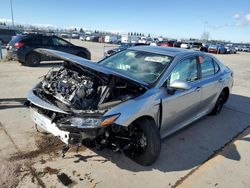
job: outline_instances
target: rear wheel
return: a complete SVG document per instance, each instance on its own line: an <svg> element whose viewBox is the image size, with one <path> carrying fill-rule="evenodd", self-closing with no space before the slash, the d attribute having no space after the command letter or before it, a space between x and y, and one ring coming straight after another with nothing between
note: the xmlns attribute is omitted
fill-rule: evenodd
<svg viewBox="0 0 250 188"><path fill-rule="evenodd" d="M160 153L161 147L161 140L160 136L159 131L154 122L148 119L142 119L138 121L129 126L131 139L130 145L131 144L130 148L126 151L126 154L133 160L139 164L144 166L148 166L154 163L158 157Z"/></svg>
<svg viewBox="0 0 250 188"><path fill-rule="evenodd" d="M40 59L40 55L34 52L31 52L31 53L27 55L25 64L28 66L38 66L39 65L41 60Z"/></svg>
<svg viewBox="0 0 250 188"><path fill-rule="evenodd" d="M223 91L218 98L216 103L213 109L210 114L211 115L216 115L220 113L222 109L225 102L226 95L224 91Z"/></svg>

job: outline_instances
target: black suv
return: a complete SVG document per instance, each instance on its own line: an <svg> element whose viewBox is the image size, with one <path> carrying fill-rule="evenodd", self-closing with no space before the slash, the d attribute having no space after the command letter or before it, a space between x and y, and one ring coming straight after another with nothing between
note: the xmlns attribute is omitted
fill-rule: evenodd
<svg viewBox="0 0 250 188"><path fill-rule="evenodd" d="M24 65L31 66L35 66L39 65L41 61L55 60L48 56L42 55L34 51L34 49L39 48L43 48L56 50L61 51L79 56L88 59L92 58L91 57L89 50L83 47L76 46L67 41L60 38L56 36L48 36L37 34L29 34L27 35L20 35L16 36L11 40L7 46L8 56L18 61Z"/></svg>

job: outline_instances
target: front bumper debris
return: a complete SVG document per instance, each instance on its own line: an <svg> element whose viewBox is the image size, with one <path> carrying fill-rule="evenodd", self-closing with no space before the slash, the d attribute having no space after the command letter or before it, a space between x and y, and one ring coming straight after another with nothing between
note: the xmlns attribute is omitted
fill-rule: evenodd
<svg viewBox="0 0 250 188"><path fill-rule="evenodd" d="M34 122L40 127L46 131L51 133L55 136L59 138L63 142L66 144L68 144L69 138L69 132L60 130L56 125L55 123L52 123L50 119L37 112L35 109L31 108L30 109L31 116Z"/></svg>

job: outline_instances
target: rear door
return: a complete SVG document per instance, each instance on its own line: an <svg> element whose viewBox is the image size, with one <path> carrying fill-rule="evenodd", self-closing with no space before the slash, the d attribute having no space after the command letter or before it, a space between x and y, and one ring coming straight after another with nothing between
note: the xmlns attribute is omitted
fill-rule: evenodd
<svg viewBox="0 0 250 188"><path fill-rule="evenodd" d="M173 81L178 80L188 82L192 87L188 90L176 90L174 93L170 94L166 91L166 95L162 99L162 126L161 128L163 136L182 127L191 121L196 117L201 96L198 69L197 56L191 56L184 59L178 63L172 71L169 77L166 81L164 85L167 88Z"/></svg>
<svg viewBox="0 0 250 188"><path fill-rule="evenodd" d="M209 56L205 55L201 55L203 56L199 56L199 64L201 71L201 81L200 79L201 85L201 101L199 107L199 111L204 113L210 111L213 107L214 106L219 94L222 84L223 81L219 72L220 69L218 65L214 60L214 59Z"/></svg>

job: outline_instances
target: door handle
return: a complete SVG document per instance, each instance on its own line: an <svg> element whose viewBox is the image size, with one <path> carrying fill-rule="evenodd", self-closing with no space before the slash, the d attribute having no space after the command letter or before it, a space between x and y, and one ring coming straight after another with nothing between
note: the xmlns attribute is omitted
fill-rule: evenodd
<svg viewBox="0 0 250 188"><path fill-rule="evenodd" d="M197 87L196 87L195 91L199 92L201 89L201 87L199 86Z"/></svg>
<svg viewBox="0 0 250 188"><path fill-rule="evenodd" d="M223 78L221 78L220 77L219 82L223 82Z"/></svg>

